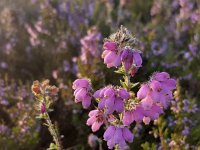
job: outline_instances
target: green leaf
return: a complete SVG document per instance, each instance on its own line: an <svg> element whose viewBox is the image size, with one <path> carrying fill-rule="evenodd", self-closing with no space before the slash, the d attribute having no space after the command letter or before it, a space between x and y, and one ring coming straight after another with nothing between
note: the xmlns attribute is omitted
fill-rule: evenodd
<svg viewBox="0 0 200 150"><path fill-rule="evenodd" d="M120 74L125 74L124 68L122 67L121 66L118 70L114 71L115 73Z"/></svg>
<svg viewBox="0 0 200 150"><path fill-rule="evenodd" d="M40 116L36 116L36 119L44 119L44 115L42 114L38 115Z"/></svg>
<svg viewBox="0 0 200 150"><path fill-rule="evenodd" d="M56 144L53 143L52 142L47 150L56 150L57 148Z"/></svg>
<svg viewBox="0 0 200 150"><path fill-rule="evenodd" d="M131 82L130 87L133 88L139 85L141 83L138 82L136 83L132 83Z"/></svg>

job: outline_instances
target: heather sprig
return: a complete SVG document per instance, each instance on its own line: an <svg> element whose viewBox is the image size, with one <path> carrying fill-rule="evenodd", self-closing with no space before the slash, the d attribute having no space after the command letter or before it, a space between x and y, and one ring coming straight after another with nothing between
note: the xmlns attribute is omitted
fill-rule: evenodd
<svg viewBox="0 0 200 150"><path fill-rule="evenodd" d="M44 125L46 125L47 126L50 133L53 138L53 141L56 143L51 143L49 149L63 150L62 149L62 147L58 130L57 126L54 124L52 122L49 116L48 112L51 111L50 107L53 102L54 102L55 98L57 95L59 89L55 86L53 86L49 85L49 80L44 80L44 81L40 83L39 81L34 81L32 87L32 92L34 95L36 100L35 105L35 107L39 114L38 118L46 120L45 121Z"/></svg>
<svg viewBox="0 0 200 150"><path fill-rule="evenodd" d="M133 142L134 135L129 129L131 125L135 122L138 124L142 122L146 125L150 124L150 120L151 121L157 120L161 113L162 115L165 109L169 106L171 101L173 98L173 91L176 87L176 80L172 79L167 72L157 72L153 74L150 80L146 83L142 84L137 94L130 90L139 83L132 83L130 79L132 75L132 78L137 72L140 66L142 68L142 59L139 51L134 48L137 40L127 29L122 26L119 30L104 41L103 49L104 49L102 56L104 61L108 68L113 67L119 68L116 72L122 74L124 80L120 81L122 87L118 86L110 85L104 87L98 90L92 94L91 88L91 82L86 79L78 79L74 81L73 85L75 100L76 103L82 101L83 108L88 108L90 104L92 99L95 99L98 104L97 108L89 112L89 118L87 121L87 125L92 126L92 131L94 132L98 131L103 124L105 124L107 129L104 134L104 139L107 143L109 149L127 149L127 142ZM121 68L119 66L122 64ZM87 105L84 104L87 102Z"/></svg>

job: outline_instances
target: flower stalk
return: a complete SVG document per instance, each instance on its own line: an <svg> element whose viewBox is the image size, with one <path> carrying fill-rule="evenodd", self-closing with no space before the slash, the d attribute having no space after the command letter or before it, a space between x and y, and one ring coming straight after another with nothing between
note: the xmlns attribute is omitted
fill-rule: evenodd
<svg viewBox="0 0 200 150"><path fill-rule="evenodd" d="M53 124L49 116L48 112L50 109L50 105L54 102L55 98L56 95L57 97L58 89L58 88L54 86L49 85L49 80L46 80L40 83L39 81L34 81L32 87L32 91L34 95L36 100L35 107L38 112L39 112L39 116L37 118L46 120L45 121L44 125L46 125L47 126L50 133L55 143L51 143L49 149L50 150L54 149L55 150L62 150L62 147L58 130L55 124Z"/></svg>
<svg viewBox="0 0 200 150"><path fill-rule="evenodd" d="M48 129L50 133L53 138L54 143L55 141L56 147L54 147L58 150L62 150L61 142L59 136L58 129L57 131L56 125L53 124L50 118L48 113L46 113L48 112L44 113L44 118L47 124L46 124L48 127Z"/></svg>

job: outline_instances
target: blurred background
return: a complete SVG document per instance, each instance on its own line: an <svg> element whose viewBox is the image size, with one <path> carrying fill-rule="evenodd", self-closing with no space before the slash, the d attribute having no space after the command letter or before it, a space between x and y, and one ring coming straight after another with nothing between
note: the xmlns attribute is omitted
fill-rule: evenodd
<svg viewBox="0 0 200 150"><path fill-rule="evenodd" d="M5 150L42 150L48 148L49 144L52 140L46 127L42 126L42 121L36 118L37 112L34 108L34 100L31 90L32 81L37 80L50 79L51 83L60 88L58 99L53 105L54 112L50 112L51 119L58 125L62 138L63 147L69 150L92 149L99 149L99 144L102 144L103 149L106 149L106 142L99 143L97 137L102 138L104 127L94 135L90 135L91 129L85 124L89 110L83 110L80 104L74 104L73 92L71 88L73 82L76 78L83 77L91 78L93 84L93 88L96 90L105 85L114 83L120 85L119 81L121 76L112 74L115 69L107 69L101 58L103 39L107 37L118 29L122 25L126 27L138 38L139 42L137 48L143 51L143 66L132 80L134 82L145 82L154 71L166 71L178 80L178 95L172 103L172 107L167 110L165 114L156 123L152 123L151 126L137 125L133 130L135 137L134 143L130 144L131 149L144 149L149 150L158 149L162 146L166 149L197 149L200 145L200 119L199 115L200 93L200 0L28 0L0 0L0 145L0 149ZM133 90L137 91L138 87Z"/></svg>

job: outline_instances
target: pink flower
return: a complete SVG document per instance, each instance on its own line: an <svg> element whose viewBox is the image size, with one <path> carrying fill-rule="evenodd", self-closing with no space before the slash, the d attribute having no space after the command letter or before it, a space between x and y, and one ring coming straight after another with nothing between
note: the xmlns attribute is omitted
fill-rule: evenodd
<svg viewBox="0 0 200 150"><path fill-rule="evenodd" d="M100 99L98 106L99 109L103 109L104 108L106 113L108 114L112 114L115 110L118 112L123 112L124 108L124 104L123 102L124 100L128 100L130 96L128 92L124 89L123 88L119 88L117 89L111 86L109 86L95 92L93 96L96 98Z"/></svg>
<svg viewBox="0 0 200 150"><path fill-rule="evenodd" d="M137 72L138 68L142 66L142 59L138 51L132 49L128 47L123 49L122 50L121 59L123 63L124 68L126 72L131 74L133 77L136 72Z"/></svg>
<svg viewBox="0 0 200 150"><path fill-rule="evenodd" d="M125 127L109 126L105 132L104 135L104 140L108 142L107 143L109 149L113 149L114 146L118 144L120 148L126 147L126 141L129 142L133 142L133 139L134 137L130 130L126 127Z"/></svg>
<svg viewBox="0 0 200 150"><path fill-rule="evenodd" d="M90 84L89 80L85 79L78 79L74 81L73 84L72 88L76 91L74 91L75 101L76 103L81 102L82 102L83 108L85 108L85 109L89 107L91 103L91 98L92 100L91 94L89 92L91 88L91 84Z"/></svg>
<svg viewBox="0 0 200 150"><path fill-rule="evenodd" d="M89 30L87 35L80 40L82 48L81 46L81 58L80 56L81 60L85 63L88 63L88 57L90 56L94 57L99 58L100 54L101 50L100 52L99 46L99 42L101 38L101 34L99 33L95 27L90 30Z"/></svg>
<svg viewBox="0 0 200 150"><path fill-rule="evenodd" d="M108 65L107 66L108 68L113 67L118 67L121 63L121 54L122 53L118 52L118 48L117 43L109 41L108 41L106 42L105 42L103 47L104 49L104 53L103 51L102 58L104 59L104 63Z"/></svg>
<svg viewBox="0 0 200 150"><path fill-rule="evenodd" d="M143 121L145 124L149 124L150 120L156 120L159 116L159 115L163 113L163 109L167 107L172 99L173 99L173 95L172 92L176 87L176 80L170 78L169 74L165 72L160 72L162 73L155 73L151 79L151 80L149 83L143 84L137 93L137 98L141 100L141 102L140 104L142 109L140 113L143 115ZM124 124L128 125L130 124L126 122L127 119L125 118ZM134 119L131 119L131 121L134 121Z"/></svg>
<svg viewBox="0 0 200 150"><path fill-rule="evenodd" d="M89 115L89 119L88 119L86 124L89 126L92 126L92 131L94 132L98 131L101 126L102 124L103 126L104 120L104 116L103 111L97 109L95 110L90 111Z"/></svg>
<svg viewBox="0 0 200 150"><path fill-rule="evenodd" d="M112 51L116 51L118 47L116 42L106 41L103 46L104 49L107 50Z"/></svg>
<svg viewBox="0 0 200 150"><path fill-rule="evenodd" d="M137 96L140 100L141 98L142 106L146 109L150 109L153 104L154 103L158 103L162 106L166 108L171 100L173 99L172 92L176 87L176 80L170 78L169 74L165 72L160 72L162 73L155 73L151 79L151 80L149 83L142 85L137 94Z"/></svg>
<svg viewBox="0 0 200 150"><path fill-rule="evenodd" d="M136 106L138 107L134 107L136 108L128 111L126 111L124 112L123 119L122 121L125 126L128 126L135 121L139 123L140 122L143 120L144 115L143 112L144 114L144 109L140 106Z"/></svg>
<svg viewBox="0 0 200 150"><path fill-rule="evenodd" d="M78 79L74 81L73 84L72 88L75 90L75 89L82 88L87 88L91 86L90 83L88 79Z"/></svg>
<svg viewBox="0 0 200 150"><path fill-rule="evenodd" d="M104 50L102 54L102 58L104 59L104 63L108 65L107 66L108 68L113 67L119 67L123 62L123 66L125 70L125 71L133 76L137 72L138 68L142 66L142 59L140 54L139 51L133 49L129 47L121 48L120 48L116 42L110 41L106 41L103 46Z"/></svg>
<svg viewBox="0 0 200 150"><path fill-rule="evenodd" d="M41 103L40 110L40 111L42 114L46 112L46 108L45 103Z"/></svg>

